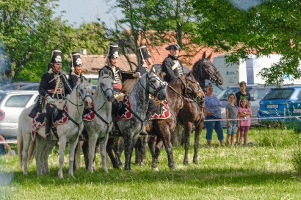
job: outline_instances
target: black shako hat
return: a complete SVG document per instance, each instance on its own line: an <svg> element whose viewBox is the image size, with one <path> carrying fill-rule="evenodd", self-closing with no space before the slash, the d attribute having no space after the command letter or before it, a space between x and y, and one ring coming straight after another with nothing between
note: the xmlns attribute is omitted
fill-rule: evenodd
<svg viewBox="0 0 301 200"><path fill-rule="evenodd" d="M62 63L62 52L59 50L53 50L52 53L51 59L50 63Z"/></svg>
<svg viewBox="0 0 301 200"><path fill-rule="evenodd" d="M82 66L82 61L80 57L80 53L78 52L72 52L72 67L81 66Z"/></svg>
<svg viewBox="0 0 301 200"><path fill-rule="evenodd" d="M110 58L118 58L119 55L118 54L119 47L118 44L114 43L110 43L109 51L108 56Z"/></svg>
<svg viewBox="0 0 301 200"><path fill-rule="evenodd" d="M151 58L150 52L146 49L146 46L140 46L138 49L140 61L142 61L146 59Z"/></svg>
<svg viewBox="0 0 301 200"><path fill-rule="evenodd" d="M173 49L176 50L180 50L180 46L177 44L171 44L169 45L164 49L169 50Z"/></svg>

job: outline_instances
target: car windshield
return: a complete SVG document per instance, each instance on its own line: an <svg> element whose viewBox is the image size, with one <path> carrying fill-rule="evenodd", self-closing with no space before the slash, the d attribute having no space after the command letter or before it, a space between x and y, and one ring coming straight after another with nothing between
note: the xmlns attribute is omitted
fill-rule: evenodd
<svg viewBox="0 0 301 200"><path fill-rule="evenodd" d="M218 93L217 98L221 101L227 101L228 95L232 93L235 94L239 91L240 91L240 88L238 87L230 87L232 88L228 88L224 90L219 94ZM251 92L249 91L253 88L251 87L247 87L246 90L247 92Z"/></svg>
<svg viewBox="0 0 301 200"><path fill-rule="evenodd" d="M293 88L276 88L278 89L273 89L265 96L263 100L267 100L280 99L289 99L289 98L292 94L294 90Z"/></svg>

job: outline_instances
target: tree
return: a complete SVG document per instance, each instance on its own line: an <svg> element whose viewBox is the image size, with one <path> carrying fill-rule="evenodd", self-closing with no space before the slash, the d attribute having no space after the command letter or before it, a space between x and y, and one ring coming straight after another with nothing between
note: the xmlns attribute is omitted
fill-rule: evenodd
<svg viewBox="0 0 301 200"><path fill-rule="evenodd" d="M107 32L111 33L111 39L119 42L121 49L125 48L122 53L133 52L137 54L137 48L141 45L147 42L152 46L156 46L168 43L178 43L182 48L186 50L187 54L185 57L191 57L196 54L195 49L196 46L191 44L196 41L192 31L194 29L196 17L192 9L192 5L190 0L178 0L174 1L170 0L162 1L150 0L146 1L142 0L115 0L116 4L111 9L117 8L121 9L124 15L123 19L117 21L116 28L115 30L110 30ZM189 59L185 60L188 64ZM130 31L123 31L126 29Z"/></svg>
<svg viewBox="0 0 301 200"><path fill-rule="evenodd" d="M294 0L285 1L281 0L264 2L248 10L240 10L234 6L227 0L194 0L194 6L196 14L201 20L194 32L198 37L201 40L209 46L218 46L217 50L232 51L232 55L227 58L227 62L238 62L238 58L247 58L250 53L260 56L272 53L278 53L284 55L280 62L269 69L265 69L261 71L261 75L266 79L267 84L274 84L278 85L282 83L284 75L289 74L296 78L300 78L298 66L300 58L300 44L301 40L300 31L300 22L301 16L300 1Z"/></svg>

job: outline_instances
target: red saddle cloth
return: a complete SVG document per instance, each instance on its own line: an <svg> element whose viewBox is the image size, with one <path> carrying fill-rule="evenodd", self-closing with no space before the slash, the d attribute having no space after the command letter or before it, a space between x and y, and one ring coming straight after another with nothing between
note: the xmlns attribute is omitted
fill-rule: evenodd
<svg viewBox="0 0 301 200"><path fill-rule="evenodd" d="M127 94L124 98L123 104L124 102L125 106L124 104L123 107L119 112L116 118L116 120L123 120L132 118L132 114L133 115L130 111L132 108L129 97Z"/></svg>
<svg viewBox="0 0 301 200"><path fill-rule="evenodd" d="M160 108L156 111L156 113L151 116L150 119L150 120L159 119L165 119L169 118L171 114L169 110L168 102L165 99L161 104Z"/></svg>
<svg viewBox="0 0 301 200"><path fill-rule="evenodd" d="M32 121L32 139L36 138L35 137L36 130L44 126L45 126L45 121L46 113L40 113L38 112L35 116ZM64 124L68 121L68 117L65 112L68 112L68 108L66 105L64 108L64 111L60 110L59 111L56 121L52 124L52 128L56 127L58 125Z"/></svg>
<svg viewBox="0 0 301 200"><path fill-rule="evenodd" d="M94 105L92 105L92 109L88 110L85 110L83 116L83 120L86 121L93 121L95 117L95 113L93 112L94 108Z"/></svg>

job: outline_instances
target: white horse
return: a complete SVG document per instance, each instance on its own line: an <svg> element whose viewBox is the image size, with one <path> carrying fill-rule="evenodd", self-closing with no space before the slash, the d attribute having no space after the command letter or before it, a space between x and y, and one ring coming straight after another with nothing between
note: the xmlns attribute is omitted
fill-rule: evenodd
<svg viewBox="0 0 301 200"><path fill-rule="evenodd" d="M85 106L90 107L92 102L91 93L92 89L90 83L84 79L82 77L79 83L75 87L70 95L70 99L66 103L68 111L64 113L68 116L69 120L64 124L57 126L57 130L59 150L59 161L60 167L58 172L58 176L63 179L63 171L62 171L64 160L64 153L67 141L70 143L69 150L69 174L73 177L73 171L74 153L76 145L78 141L78 137L83 128L82 116ZM32 119L28 115L34 105L24 110L19 117L18 130L18 145L19 159L22 167L23 162L23 171L24 175L27 175L27 160L33 156L33 150L28 151L31 140L32 123ZM56 143L56 140L48 141L45 140L45 127L42 127L36 130L36 163L37 173L41 175L49 172L48 165L48 157L50 152Z"/></svg>
<svg viewBox="0 0 301 200"><path fill-rule="evenodd" d="M84 121L84 128L88 135L88 145L89 149L88 162L88 169L92 174L93 170L93 162L95 154L95 149L96 143L99 138L100 141L100 153L102 161L102 169L106 172L108 172L106 160L106 147L108 139L108 135L111 130L113 125L112 120L111 112L112 108L112 101L114 100L113 85L113 80L110 75L105 74L101 73L98 82L93 98L94 110L95 118L91 121Z"/></svg>
<svg viewBox="0 0 301 200"><path fill-rule="evenodd" d="M131 90L128 95L131 106L131 108L126 108L134 115L130 119L126 119L118 120L117 124L124 138L125 154L125 161L124 170L131 170L130 165L132 153L133 146L136 142L145 124L146 113L148 108L149 102L149 95L153 95L156 99L162 100L166 99L166 88L167 84L160 79L156 73L151 70L150 72L143 74L141 78L136 82Z"/></svg>

